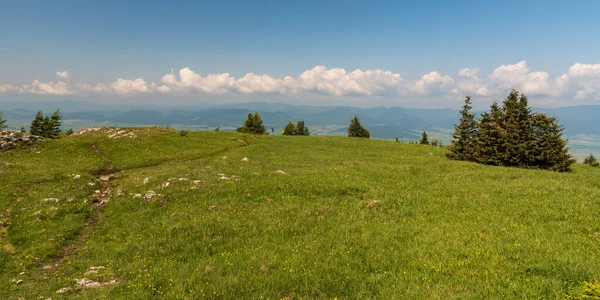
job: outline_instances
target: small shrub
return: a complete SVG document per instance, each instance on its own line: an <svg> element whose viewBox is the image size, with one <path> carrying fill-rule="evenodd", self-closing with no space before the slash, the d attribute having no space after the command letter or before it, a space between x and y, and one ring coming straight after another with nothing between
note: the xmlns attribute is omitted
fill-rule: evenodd
<svg viewBox="0 0 600 300"><path fill-rule="evenodd" d="M217 126L215 129L215 132L220 132L221 128L221 126Z"/></svg>
<svg viewBox="0 0 600 300"><path fill-rule="evenodd" d="M74 133L73 129L70 129L66 131L66 135L69 136L73 134Z"/></svg>
<svg viewBox="0 0 600 300"><path fill-rule="evenodd" d="M586 164L587 164L593 167L600 167L600 163L597 160L593 154L590 154L589 156L585 158L583 163Z"/></svg>
<svg viewBox="0 0 600 300"><path fill-rule="evenodd" d="M185 137L187 136L189 132L186 130L181 130L180 132L180 136Z"/></svg>

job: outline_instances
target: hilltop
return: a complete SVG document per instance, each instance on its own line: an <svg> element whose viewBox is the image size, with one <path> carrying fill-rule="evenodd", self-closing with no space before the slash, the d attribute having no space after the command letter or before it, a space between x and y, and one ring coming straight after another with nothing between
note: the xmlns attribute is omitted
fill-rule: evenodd
<svg viewBox="0 0 600 300"><path fill-rule="evenodd" d="M23 126L27 129L39 108L50 113L60 107L63 114L63 129L77 129L94 126L141 126L162 125L180 129L197 130L212 130L220 125L224 131L233 131L242 123L248 112L260 111L266 126L274 128L276 133L280 133L289 120L304 120L315 135L345 135L350 119L356 114L360 117L361 121L370 131L373 138L392 140L398 137L404 141L417 140L424 129L434 138L448 144L459 116L458 109L420 109L400 107L380 107L364 108L345 106L316 106L258 102L209 106L105 106L78 101L49 101L42 103L12 102L2 102L2 109L12 129L16 130ZM570 152L579 160L593 152L600 157L600 106L575 106L552 109L532 108L532 110L557 117L561 125L565 126L565 135L569 140ZM477 116L484 111L474 110Z"/></svg>
<svg viewBox="0 0 600 300"><path fill-rule="evenodd" d="M559 298L580 293L582 282L600 281L600 228L598 224L600 190L598 169L576 164L572 173L485 166L445 159L445 148L341 137L261 136L224 132L191 132L185 137L167 127L155 128L102 128L86 130L58 140L41 141L30 147L1 152L0 157L0 284L0 294L30 299L79 297L87 299L203 298L409 298Z"/></svg>

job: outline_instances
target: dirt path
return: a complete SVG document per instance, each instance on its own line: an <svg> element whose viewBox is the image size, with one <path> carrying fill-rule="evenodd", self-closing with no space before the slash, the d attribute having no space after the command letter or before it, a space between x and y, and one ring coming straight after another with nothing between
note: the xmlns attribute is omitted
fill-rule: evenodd
<svg viewBox="0 0 600 300"><path fill-rule="evenodd" d="M110 196L111 194L109 181L112 176L118 172L117 170L112 170L112 161L102 152L97 148L95 144L91 144L90 148L104 160L108 168L99 171L94 173L100 183L100 189L92 196L95 198L85 224L81 231L71 244L58 251L54 256L51 263L56 266L60 266L62 262L80 248L89 237L95 228L99 224L101 217L101 212L104 205L110 201Z"/></svg>

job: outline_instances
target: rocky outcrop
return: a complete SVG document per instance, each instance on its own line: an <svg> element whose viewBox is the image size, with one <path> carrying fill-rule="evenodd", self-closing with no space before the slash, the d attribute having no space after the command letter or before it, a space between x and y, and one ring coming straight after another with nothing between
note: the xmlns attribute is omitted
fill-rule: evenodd
<svg viewBox="0 0 600 300"><path fill-rule="evenodd" d="M44 140L43 138L38 136L32 135L18 131L0 131L0 150L7 149L21 145L31 145L38 141Z"/></svg>

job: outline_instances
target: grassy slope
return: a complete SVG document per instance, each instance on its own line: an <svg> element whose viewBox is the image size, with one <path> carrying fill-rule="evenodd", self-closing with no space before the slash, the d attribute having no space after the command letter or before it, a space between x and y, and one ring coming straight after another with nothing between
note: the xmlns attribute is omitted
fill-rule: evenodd
<svg viewBox="0 0 600 300"><path fill-rule="evenodd" d="M0 153L0 218L3 230L0 236L0 295L8 295L8 299L45 297L116 298L145 299L160 295L170 298L216 297L221 298L383 298L559 298L576 290L580 281L600 281L600 171L578 164L572 174L485 166L446 160L443 149L382 141L329 137L244 136L231 133L193 132L186 138L175 132L157 132L138 128L139 138L108 139L101 133L41 143L33 148ZM93 172L108 168L121 171L110 179L111 200L99 210L92 210L92 194L100 185ZM105 281L114 277L120 284L57 295L54 291L74 284L75 277ZM149 201L132 196L150 190L165 195ZM97 275L83 275L89 266L107 267ZM237 177L239 181L221 181L219 173ZM42 203L47 196L60 199L58 203ZM169 179L182 177L190 181L170 180L170 186L160 189ZM61 265L51 270L41 270L48 264ZM104 154L92 152L91 143ZM80 174L82 178L74 180L70 174ZM21 284L10 283L14 279L23 279ZM283 169L288 175L274 173Z"/></svg>

